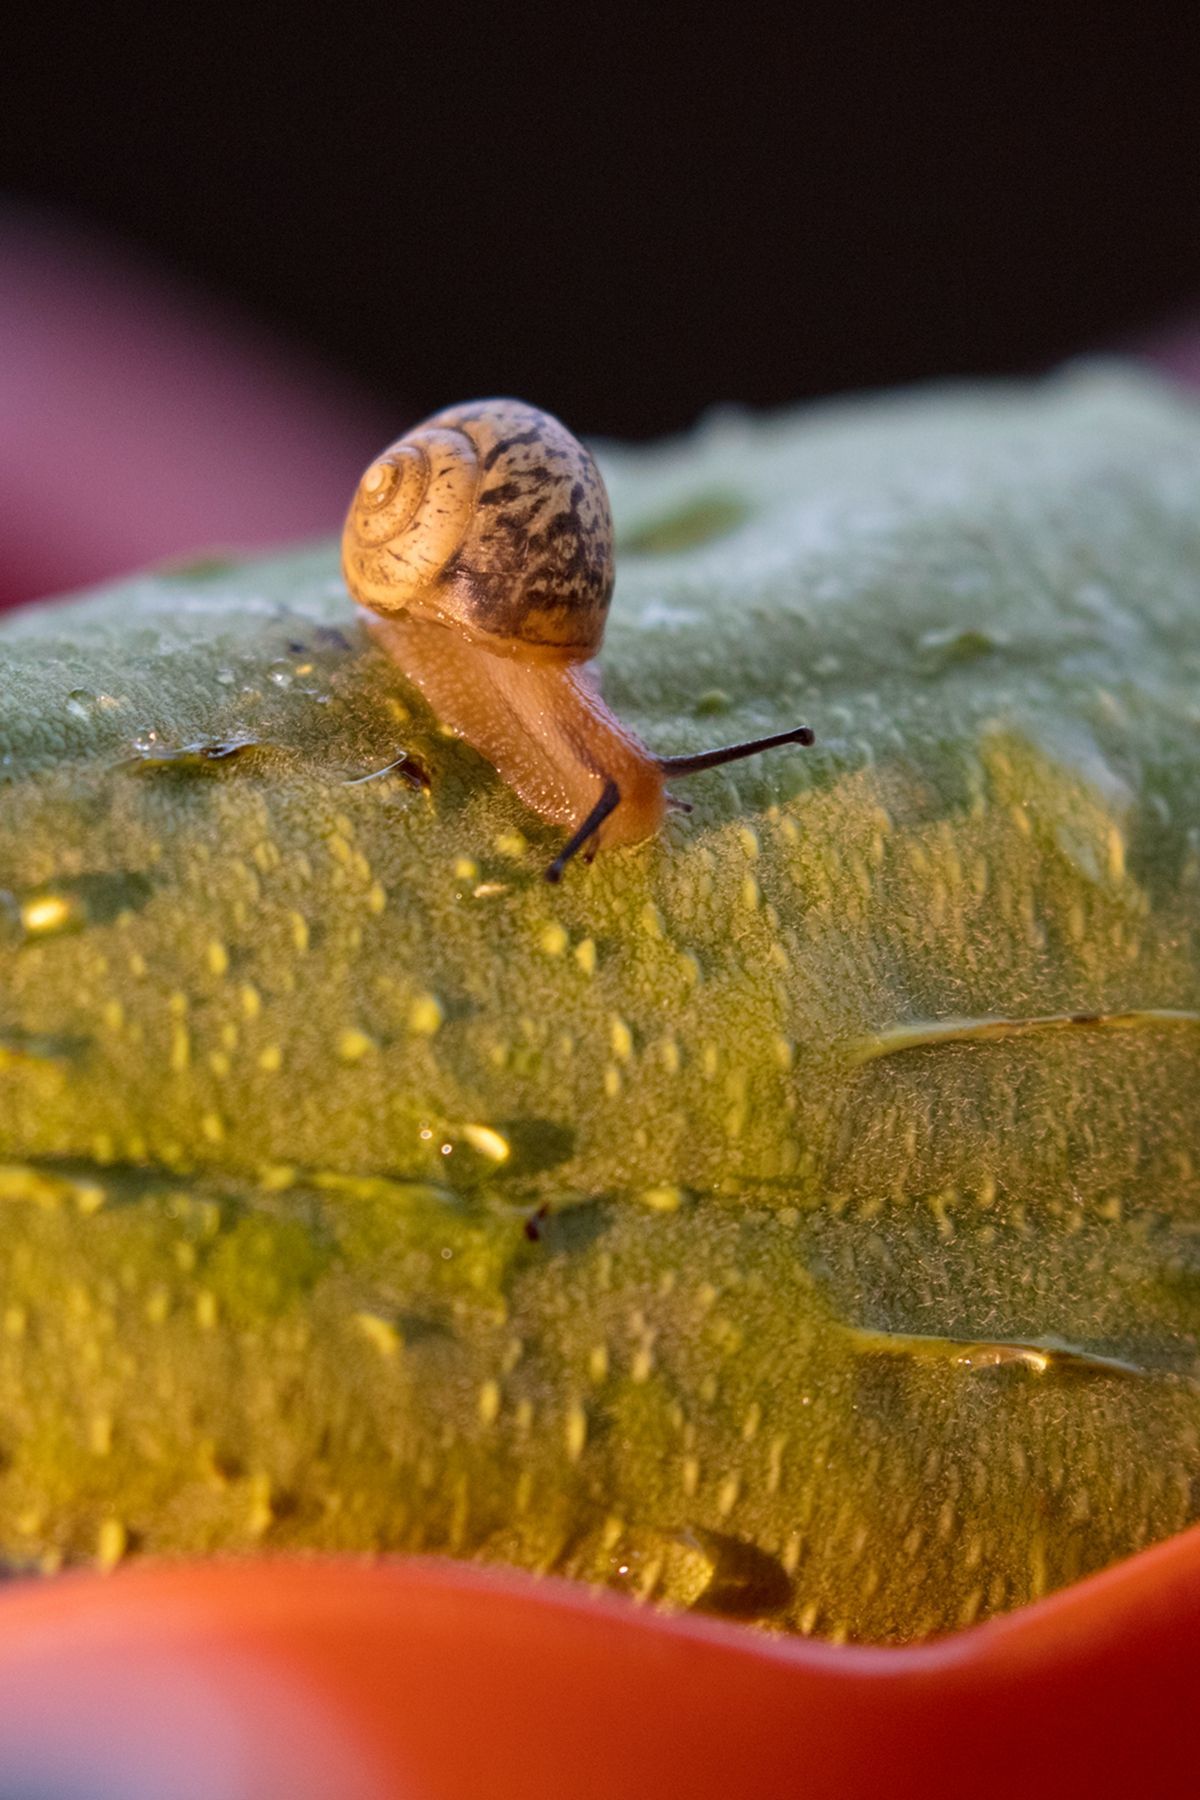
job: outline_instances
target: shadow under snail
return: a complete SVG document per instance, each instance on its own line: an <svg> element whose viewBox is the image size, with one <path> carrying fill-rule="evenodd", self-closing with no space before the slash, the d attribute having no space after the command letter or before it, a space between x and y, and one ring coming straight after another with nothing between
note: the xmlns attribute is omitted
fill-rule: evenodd
<svg viewBox="0 0 1200 1800"><path fill-rule="evenodd" d="M687 807L667 793L666 782L785 744L811 745L814 733L806 726L696 755L656 756L604 705L592 661L600 646L614 582L612 518L603 480L589 452L553 416L513 399L496 399L455 406L426 419L372 461L358 485L342 535L343 572L352 598L370 611L377 640L446 725L477 749L535 812L572 833L544 874L555 883L577 851L637 842L655 833L670 806Z"/></svg>

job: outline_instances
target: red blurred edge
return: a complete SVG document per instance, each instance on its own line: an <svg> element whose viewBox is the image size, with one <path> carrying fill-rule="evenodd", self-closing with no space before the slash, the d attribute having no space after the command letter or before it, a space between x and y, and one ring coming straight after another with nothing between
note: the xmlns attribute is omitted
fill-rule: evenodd
<svg viewBox="0 0 1200 1800"><path fill-rule="evenodd" d="M1172 1765L1188 1750L1200 1657L1200 1527L1018 1612L930 1644L900 1650L834 1646L691 1617L665 1615L571 1585L439 1560L257 1559L131 1566L110 1577L79 1573L15 1584L0 1597L0 1793L172 1800L271 1800L374 1800L386 1797L716 1796L910 1797L1123 1795L1165 1793Z"/></svg>

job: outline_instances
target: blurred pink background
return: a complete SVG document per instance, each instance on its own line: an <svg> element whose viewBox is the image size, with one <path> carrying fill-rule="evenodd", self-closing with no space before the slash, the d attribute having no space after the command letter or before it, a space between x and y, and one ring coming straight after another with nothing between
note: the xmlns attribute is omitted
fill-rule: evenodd
<svg viewBox="0 0 1200 1800"><path fill-rule="evenodd" d="M127 250L53 218L16 213L0 220L0 606L56 594L155 563L211 553L248 550L335 531L363 465L408 423L295 346L290 346L233 308L187 290ZM1134 349L1181 380L1200 387L1200 319L1177 321Z"/></svg>
<svg viewBox="0 0 1200 1800"><path fill-rule="evenodd" d="M287 345L233 309L178 287L152 265L90 234L47 219L0 216L0 606L68 590L162 560L220 551L252 549L336 530L362 468L405 424L299 349Z"/></svg>

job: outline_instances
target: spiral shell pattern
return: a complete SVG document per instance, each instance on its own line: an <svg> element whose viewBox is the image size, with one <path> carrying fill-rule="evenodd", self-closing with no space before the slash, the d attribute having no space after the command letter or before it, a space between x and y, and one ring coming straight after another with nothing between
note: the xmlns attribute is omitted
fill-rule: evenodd
<svg viewBox="0 0 1200 1800"><path fill-rule="evenodd" d="M595 654L602 636L614 579L611 511L602 478L587 450L552 416L518 401L503 399L470 403L442 411L415 427L371 464L359 483L343 532L344 577L355 600L385 617L403 612L453 625L496 649L577 661Z"/></svg>

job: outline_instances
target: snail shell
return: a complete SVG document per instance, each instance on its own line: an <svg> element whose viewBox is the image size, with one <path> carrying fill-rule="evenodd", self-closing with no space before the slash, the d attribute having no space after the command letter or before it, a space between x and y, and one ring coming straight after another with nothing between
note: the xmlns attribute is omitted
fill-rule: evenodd
<svg viewBox="0 0 1200 1800"><path fill-rule="evenodd" d="M807 726L693 756L659 758L605 706L590 659L600 646L614 581L612 519L603 481L589 453L555 418L522 402L506 399L470 403L438 413L401 438L370 465L358 485L343 532L343 571L352 597L371 612L375 638L448 728L473 744L538 815L572 832L545 873L556 882L573 855L645 839L657 830L673 800L665 783L785 743L812 743Z"/></svg>
<svg viewBox="0 0 1200 1800"><path fill-rule="evenodd" d="M366 470L355 494L343 533L343 570L353 597L385 618L402 613L451 625L497 650L576 662L594 655L601 641L614 581L612 520L607 494L596 464L585 449L553 416L514 399L462 404L435 414L395 442Z"/></svg>

